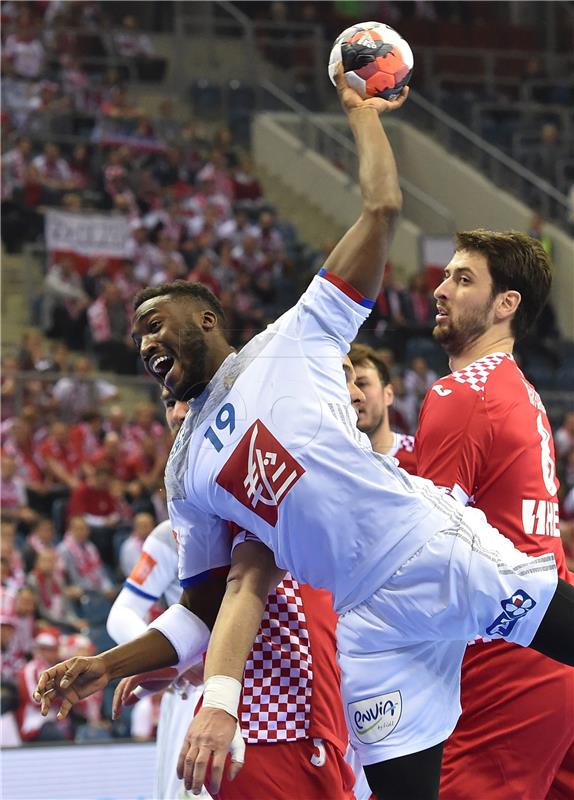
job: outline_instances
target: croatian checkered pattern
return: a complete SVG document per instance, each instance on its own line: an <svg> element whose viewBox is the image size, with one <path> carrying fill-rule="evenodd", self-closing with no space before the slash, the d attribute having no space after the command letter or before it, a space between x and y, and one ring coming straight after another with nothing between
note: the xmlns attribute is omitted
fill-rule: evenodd
<svg viewBox="0 0 574 800"><path fill-rule="evenodd" d="M291 741L306 737L310 722L311 702L313 675L309 635L298 584L291 578L285 578L269 598L257 637L245 669L240 720L243 737L249 743L285 741Z"/></svg>
<svg viewBox="0 0 574 800"><path fill-rule="evenodd" d="M497 366L507 359L512 359L511 355L503 353L494 353L486 356L472 363L463 369L453 373L452 378L457 382L463 384L468 384L473 391L482 392L489 376Z"/></svg>

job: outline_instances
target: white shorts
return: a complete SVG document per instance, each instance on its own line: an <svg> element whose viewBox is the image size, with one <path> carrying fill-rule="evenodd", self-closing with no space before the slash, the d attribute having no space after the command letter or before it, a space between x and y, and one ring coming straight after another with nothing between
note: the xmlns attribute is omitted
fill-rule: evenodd
<svg viewBox="0 0 574 800"><path fill-rule="evenodd" d="M531 642L556 589L557 573L553 554L529 558L490 525L481 511L467 507L458 528L437 533L367 600L340 617L337 632L343 699L351 743L363 764L367 765L423 750L444 741L453 730L460 714L460 667L467 643L479 637L504 639L525 646Z"/></svg>

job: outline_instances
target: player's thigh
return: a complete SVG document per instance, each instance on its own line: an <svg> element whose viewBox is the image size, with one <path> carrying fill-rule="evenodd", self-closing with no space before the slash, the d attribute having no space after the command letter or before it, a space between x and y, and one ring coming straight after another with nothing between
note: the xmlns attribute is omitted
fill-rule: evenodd
<svg viewBox="0 0 574 800"><path fill-rule="evenodd" d="M460 667L466 646L464 642L437 641L408 644L394 640L390 645L382 635L377 645L376 627L378 620L368 609L362 608L344 615L339 619L337 634L343 703L352 746L357 753L363 765L374 764L425 750L444 741L453 730L460 714Z"/></svg>
<svg viewBox="0 0 574 800"><path fill-rule="evenodd" d="M335 745L321 739L303 739L296 742L247 745L244 767L233 781L224 780L216 800L291 800L295 797L299 800L353 800L354 774Z"/></svg>
<svg viewBox="0 0 574 800"><path fill-rule="evenodd" d="M454 732L445 745L441 778L441 800L474 800L478 797L494 800L544 800L556 776L556 800L574 799L574 775L570 772L570 794L560 794L560 786L568 786L568 769L573 767L566 757L574 742L574 676L570 670L552 662L534 651L491 644L493 648L489 667L488 644L467 668L473 680L470 685L463 683L463 714Z"/></svg>
<svg viewBox="0 0 574 800"><path fill-rule="evenodd" d="M516 549L509 540L489 525L482 511L467 508L459 524L453 529L439 531L362 604L379 618L385 639L406 642L456 640L470 641L478 637L501 638L524 645L530 643L556 590L557 575L553 555L547 555L532 559Z"/></svg>

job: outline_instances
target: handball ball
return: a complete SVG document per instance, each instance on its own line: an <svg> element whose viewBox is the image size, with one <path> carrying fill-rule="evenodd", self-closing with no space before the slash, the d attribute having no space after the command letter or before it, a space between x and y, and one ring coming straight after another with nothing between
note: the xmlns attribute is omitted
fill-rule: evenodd
<svg viewBox="0 0 574 800"><path fill-rule="evenodd" d="M346 79L350 86L358 92L362 98L381 97L387 100L392 100L399 96L403 87L409 82L413 72L414 58L410 46L400 34L388 25L376 22L366 22L353 25L342 32L335 41L330 54L328 70L331 81L335 84L334 76L338 61L342 61Z"/></svg>

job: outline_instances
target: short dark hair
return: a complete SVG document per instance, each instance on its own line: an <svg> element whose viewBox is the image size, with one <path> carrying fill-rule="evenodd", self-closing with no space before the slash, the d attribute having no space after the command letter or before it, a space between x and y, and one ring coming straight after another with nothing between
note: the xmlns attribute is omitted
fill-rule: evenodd
<svg viewBox="0 0 574 800"><path fill-rule="evenodd" d="M183 280L178 280L171 282L162 283L152 287L147 287L139 291L136 295L133 302L133 307L134 311L143 303L155 297L172 296L179 298L187 298L206 303L216 315L221 326L225 328L226 322L225 313L220 302L214 294L204 285L196 282L190 282Z"/></svg>
<svg viewBox="0 0 574 800"><path fill-rule="evenodd" d="M367 367L374 367L378 373L381 383L385 386L391 383L391 376L388 368L386 364L380 357L374 349L368 345L361 343L353 343L349 352L349 358L354 368L358 366Z"/></svg>
<svg viewBox="0 0 574 800"><path fill-rule="evenodd" d="M521 294L521 301L511 322L511 331L516 339L522 338L532 326L548 299L552 281L552 270L550 258L539 241L524 233L512 231L498 232L480 229L458 233L455 238L455 249L481 253L486 259L493 286L493 295L513 289Z"/></svg>

